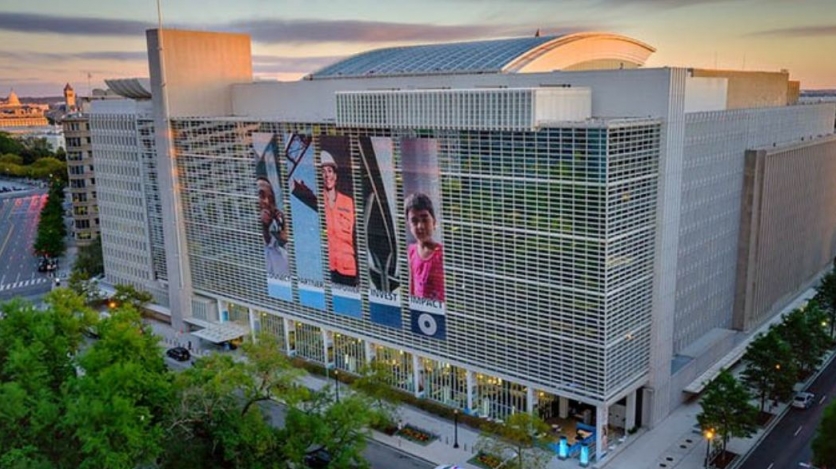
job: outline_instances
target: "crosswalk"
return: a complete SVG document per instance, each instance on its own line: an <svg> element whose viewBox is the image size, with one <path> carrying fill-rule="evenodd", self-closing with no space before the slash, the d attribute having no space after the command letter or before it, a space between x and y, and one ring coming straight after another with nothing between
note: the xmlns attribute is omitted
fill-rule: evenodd
<svg viewBox="0 0 836 469"><path fill-rule="evenodd" d="M49 279L41 277L42 278L37 278L28 280L11 283L4 284L0 284L0 291L11 290L32 286L44 283L49 282Z"/></svg>

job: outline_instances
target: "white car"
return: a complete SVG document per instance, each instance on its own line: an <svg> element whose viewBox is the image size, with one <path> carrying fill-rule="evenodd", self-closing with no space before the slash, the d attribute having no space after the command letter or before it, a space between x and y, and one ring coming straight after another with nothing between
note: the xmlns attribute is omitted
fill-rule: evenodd
<svg viewBox="0 0 836 469"><path fill-rule="evenodd" d="M812 406L814 401L815 396L813 393L805 392L800 392L795 395L791 404L793 407L801 409L806 409Z"/></svg>

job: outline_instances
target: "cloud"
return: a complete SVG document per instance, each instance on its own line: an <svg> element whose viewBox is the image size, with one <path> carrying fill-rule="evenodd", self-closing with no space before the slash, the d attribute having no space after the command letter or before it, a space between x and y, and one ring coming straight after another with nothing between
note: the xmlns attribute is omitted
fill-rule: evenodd
<svg viewBox="0 0 836 469"><path fill-rule="evenodd" d="M356 20L305 20L256 19L238 21L225 25L218 25L220 28L250 34L254 41L265 43L310 43L333 42L364 43L397 42L432 42L461 40L531 34L532 27L519 25L443 25L402 23Z"/></svg>
<svg viewBox="0 0 836 469"><path fill-rule="evenodd" d="M345 57L342 56L297 57L291 57L260 55L255 55L253 58L253 68L255 73L265 74L288 73L305 73L314 71L331 64Z"/></svg>
<svg viewBox="0 0 836 469"><path fill-rule="evenodd" d="M6 51L0 50L0 60L7 60L11 63L37 63L54 62L74 60L93 60L114 61L131 62L129 61L147 62L147 53L144 51L90 51L74 53L58 53L27 51Z"/></svg>
<svg viewBox="0 0 836 469"><path fill-rule="evenodd" d="M134 37L138 35L143 36L146 29L154 27L153 24L139 21L92 17L71 17L43 14L22 13L0 12L0 30L28 33L48 33L64 35L91 36L119 36Z"/></svg>
<svg viewBox="0 0 836 469"><path fill-rule="evenodd" d="M787 38L810 37L832 36L836 36L836 25L822 25L818 26L803 26L784 28L780 28L755 32L749 34L746 36L763 37L783 37Z"/></svg>

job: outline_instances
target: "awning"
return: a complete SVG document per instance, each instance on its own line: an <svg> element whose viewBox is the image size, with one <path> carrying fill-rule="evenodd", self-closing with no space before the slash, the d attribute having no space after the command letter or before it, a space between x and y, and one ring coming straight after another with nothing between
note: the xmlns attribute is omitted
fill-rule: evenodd
<svg viewBox="0 0 836 469"><path fill-rule="evenodd" d="M218 344L239 338L249 334L249 330L246 328L235 323L229 322L224 323L214 324L200 330L191 332L192 335L205 340Z"/></svg>

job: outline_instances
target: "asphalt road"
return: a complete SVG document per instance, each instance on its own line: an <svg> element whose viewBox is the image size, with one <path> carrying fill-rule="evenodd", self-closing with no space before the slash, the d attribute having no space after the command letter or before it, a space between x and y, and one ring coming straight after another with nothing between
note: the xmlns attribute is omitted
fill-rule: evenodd
<svg viewBox="0 0 836 469"><path fill-rule="evenodd" d="M32 251L41 209L45 203L47 195L45 189L38 188L26 191L0 193L0 301L5 301L17 296L28 297L48 292L51 288L51 279L45 274L37 271L37 258Z"/></svg>
<svg viewBox="0 0 836 469"><path fill-rule="evenodd" d="M397 449L378 442L372 439L367 439L368 444L363 454L365 458L370 464L372 469L430 469L436 466ZM264 403L263 408L267 411L272 425L277 426L283 425L284 419L284 409L281 404L274 402ZM170 368L176 370L182 370L190 366L185 362L178 362L166 357L165 359Z"/></svg>
<svg viewBox="0 0 836 469"><path fill-rule="evenodd" d="M836 360L832 360L828 366L810 386L808 390L816 395L815 403L812 407L803 410L791 408L769 434L749 456L739 469L783 469L798 468L800 463L808 463L812 458L811 444L825 407L833 401L836 394Z"/></svg>

